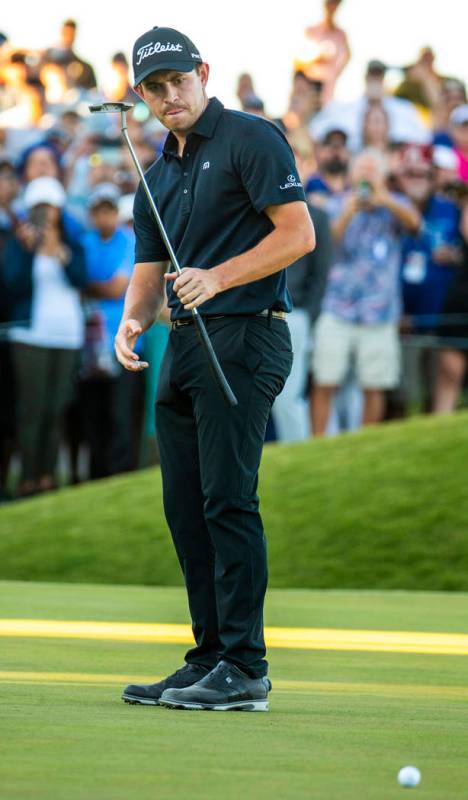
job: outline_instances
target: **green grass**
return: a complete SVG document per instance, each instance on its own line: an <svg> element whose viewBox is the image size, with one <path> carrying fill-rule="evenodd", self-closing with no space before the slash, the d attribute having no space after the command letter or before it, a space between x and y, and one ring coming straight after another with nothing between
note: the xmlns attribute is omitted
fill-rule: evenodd
<svg viewBox="0 0 468 800"><path fill-rule="evenodd" d="M313 441L290 446L272 445L265 448L260 484L261 506L268 539L271 586L282 587L450 590L468 590L468 492L466 486L466 464L468 448L468 413L462 412L453 416L419 418L369 429L330 440ZM156 585L181 584L180 573L162 511L160 474L154 469L86 485L4 507L0 512L0 578Z"/></svg>
<svg viewBox="0 0 468 800"><path fill-rule="evenodd" d="M417 795L426 800L459 800L466 796L468 732L466 716L467 657L389 653L323 652L272 649L269 654L272 683L284 680L315 682L312 689L273 690L269 714L212 714L126 706L119 699L121 683L110 678L100 685L73 680L66 684L39 678L36 683L0 677L2 744L0 764L0 796L6 800L183 800L245 799L250 800L398 800L402 791L395 782L399 767L412 762L422 770L423 780ZM320 592L275 590L268 597L266 624L408 630L468 632L468 595L391 592ZM0 585L0 605L2 617L180 622L188 620L183 590L145 587L4 583ZM144 680L163 674L180 665L185 648L179 646L79 640L2 638L0 671L106 674Z"/></svg>

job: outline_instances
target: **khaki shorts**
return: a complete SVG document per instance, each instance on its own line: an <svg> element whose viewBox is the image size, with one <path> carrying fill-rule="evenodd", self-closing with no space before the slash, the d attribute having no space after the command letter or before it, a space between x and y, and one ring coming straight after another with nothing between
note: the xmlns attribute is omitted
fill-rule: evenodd
<svg viewBox="0 0 468 800"><path fill-rule="evenodd" d="M392 389L398 384L400 368L400 348L396 323L386 323L374 325L364 325L343 321L328 313L323 313L318 319L315 329L312 365L315 383L324 386L340 386L346 377L352 356L355 360L355 373L360 384L365 389Z"/></svg>

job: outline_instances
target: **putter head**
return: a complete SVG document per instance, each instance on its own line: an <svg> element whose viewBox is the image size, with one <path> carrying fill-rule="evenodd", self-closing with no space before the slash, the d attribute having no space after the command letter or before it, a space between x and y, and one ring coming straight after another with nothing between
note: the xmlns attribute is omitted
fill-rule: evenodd
<svg viewBox="0 0 468 800"><path fill-rule="evenodd" d="M114 113L118 112L127 111L133 108L133 104L129 103L121 102L105 102L101 104L91 105L90 104L89 109L91 113Z"/></svg>

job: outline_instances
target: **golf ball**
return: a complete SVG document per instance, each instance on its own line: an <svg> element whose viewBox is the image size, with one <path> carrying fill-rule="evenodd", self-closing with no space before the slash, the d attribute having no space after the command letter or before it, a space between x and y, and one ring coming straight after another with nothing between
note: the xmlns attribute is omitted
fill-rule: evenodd
<svg viewBox="0 0 468 800"><path fill-rule="evenodd" d="M399 770L398 777L398 781L401 786L407 788L414 788L418 786L421 780L421 774L418 768L414 766L406 766Z"/></svg>

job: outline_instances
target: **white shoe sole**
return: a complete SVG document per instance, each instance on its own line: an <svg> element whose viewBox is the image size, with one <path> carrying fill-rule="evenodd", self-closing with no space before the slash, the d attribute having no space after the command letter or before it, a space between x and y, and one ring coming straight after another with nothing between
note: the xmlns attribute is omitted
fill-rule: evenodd
<svg viewBox="0 0 468 800"><path fill-rule="evenodd" d="M269 705L268 700L246 701L241 701L225 704L215 704L183 703L164 699L159 701L159 705L175 709L198 710L227 711L247 711L254 712L256 711L265 712L269 710Z"/></svg>
<svg viewBox="0 0 468 800"><path fill-rule="evenodd" d="M128 695L124 693L121 698L127 703L130 704L136 704L151 705L158 706L160 701L141 698L136 696Z"/></svg>

